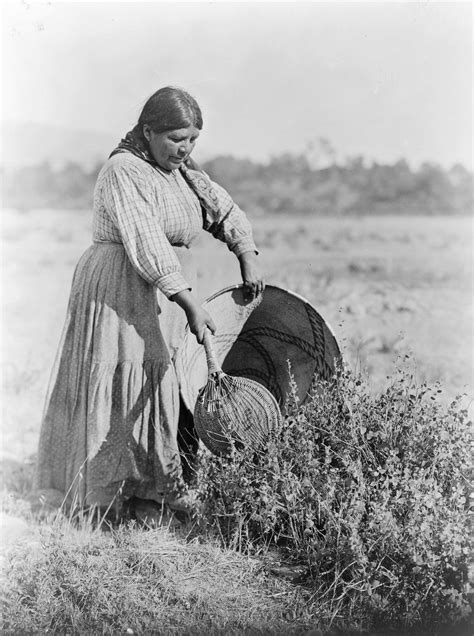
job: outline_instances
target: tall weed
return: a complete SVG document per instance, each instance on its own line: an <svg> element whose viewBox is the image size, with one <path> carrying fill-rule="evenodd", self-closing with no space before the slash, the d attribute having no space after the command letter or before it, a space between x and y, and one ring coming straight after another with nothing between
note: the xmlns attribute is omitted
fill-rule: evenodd
<svg viewBox="0 0 474 636"><path fill-rule="evenodd" d="M319 618L333 628L370 629L386 628L443 630L446 625L462 624L472 611L467 600L468 516L470 445L468 417L460 396L447 408L438 404L437 387L417 386L412 376L402 370L396 373L388 388L375 398L361 378L344 369L333 383L321 384L303 405L297 403L295 390L290 398L286 418L264 452L256 454L249 448L226 457L215 457L203 451L198 478L208 524L225 544L249 553L275 548L290 561L305 566L304 584L309 587Z"/></svg>

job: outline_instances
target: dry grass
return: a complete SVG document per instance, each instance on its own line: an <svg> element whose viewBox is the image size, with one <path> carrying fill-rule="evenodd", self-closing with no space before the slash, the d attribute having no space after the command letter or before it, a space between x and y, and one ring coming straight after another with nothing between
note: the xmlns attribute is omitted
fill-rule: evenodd
<svg viewBox="0 0 474 636"><path fill-rule="evenodd" d="M303 602L303 594L286 582L268 577L260 560L247 558L232 551L225 551L209 543L203 544L163 529L144 531L131 527L122 527L109 533L93 530L87 523L76 529L67 519L57 518L52 524L36 527L34 535L7 550L2 584L3 612L3 633L30 633L114 634L121 633L152 634L192 634L293 633L304 626L303 620L294 620L294 612Z"/></svg>
<svg viewBox="0 0 474 636"><path fill-rule="evenodd" d="M146 529L133 522L112 527L98 511L70 511L30 505L33 463L4 460L1 464L0 526L2 541L0 548L0 629L3 634L124 634L287 634L304 633L319 620L309 603L310 593L273 574L262 558L251 558L225 548L207 532L202 520L178 524L174 518L161 528Z"/></svg>
<svg viewBox="0 0 474 636"><path fill-rule="evenodd" d="M40 526L24 502L30 487L30 467L24 462L35 452L47 383L65 315L71 278L78 257L90 245L90 212L33 211L28 213L2 212L3 247L2 252L2 445L4 484L7 492L15 492L15 498L7 497L3 508L25 519L32 531L4 556L9 583L3 585L5 632L45 633L47 629L57 633L287 633L303 631L317 622L317 610L306 607L304 593L267 575L259 562L164 531L142 533L134 527L107 534L74 527L62 518ZM384 388L398 358L410 353L407 363L416 369L417 382L441 382L445 401L472 386L472 223L469 218L385 217L353 219L297 218L255 219L254 226L268 280L306 296L330 323L350 365L367 373L374 393ZM239 282L238 265L224 246L203 235L196 247L202 298L223 287Z"/></svg>

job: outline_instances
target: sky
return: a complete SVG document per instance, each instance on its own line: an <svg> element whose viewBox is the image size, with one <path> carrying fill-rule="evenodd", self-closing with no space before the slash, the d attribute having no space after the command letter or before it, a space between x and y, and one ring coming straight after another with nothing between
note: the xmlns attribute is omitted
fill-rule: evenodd
<svg viewBox="0 0 474 636"><path fill-rule="evenodd" d="M472 3L400 2L249 2L107 2L98 3L17 1L2 3L2 48L1 115L2 121L46 123L75 129L100 131L121 137L135 122L147 97L163 85L173 84L185 88L196 97L204 114L204 127L197 150L198 158L227 153L260 161L284 152L300 152L321 137L330 140L339 161L360 154L371 160L392 162L404 157L413 165L432 160L447 168L458 161L472 170Z"/></svg>

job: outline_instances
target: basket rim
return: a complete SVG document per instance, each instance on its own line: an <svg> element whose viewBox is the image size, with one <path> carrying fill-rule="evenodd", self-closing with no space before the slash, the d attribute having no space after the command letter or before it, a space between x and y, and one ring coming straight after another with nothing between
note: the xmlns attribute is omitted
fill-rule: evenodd
<svg viewBox="0 0 474 636"><path fill-rule="evenodd" d="M190 383L187 377L183 361L186 353L189 349L193 350L194 344L188 323L186 323L181 343L176 353L175 363L180 384L180 395L186 408L191 412L193 412L195 405L194 395L190 395ZM324 327L332 341L335 364L339 364L343 363L343 355L333 329L325 318L307 298L282 286L271 284L267 284L265 289L273 290L287 296L289 301L296 301L301 305L306 306L306 310L315 312L324 325ZM229 285L207 297L200 305L205 309L212 309L209 305L213 301L234 291L245 288L243 283ZM260 303L257 303L254 309L257 310ZM264 292L260 298L264 301Z"/></svg>
<svg viewBox="0 0 474 636"><path fill-rule="evenodd" d="M339 345L333 329L329 322L320 313L304 296L280 286L272 284L266 284L264 289L271 288L284 292L308 305L321 316L324 323L331 335L332 335L339 354L341 357L341 353ZM203 306L222 295L230 291L243 288L244 287L243 283L238 283L240 284L231 285L224 288L206 298L202 303ZM186 322L185 335L189 332L189 324Z"/></svg>

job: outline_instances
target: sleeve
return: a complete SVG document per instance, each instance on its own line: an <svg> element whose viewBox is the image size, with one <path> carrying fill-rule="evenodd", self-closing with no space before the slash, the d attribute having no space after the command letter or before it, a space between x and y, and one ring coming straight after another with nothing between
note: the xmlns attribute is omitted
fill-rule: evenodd
<svg viewBox="0 0 474 636"><path fill-rule="evenodd" d="M159 201L156 190L143 173L133 163L129 163L111 166L104 176L103 185L103 201L107 212L119 231L127 254L133 266L146 281L160 289L168 297L191 287L180 273L181 267L179 261L160 224Z"/></svg>
<svg viewBox="0 0 474 636"><path fill-rule="evenodd" d="M209 232L216 238L226 243L229 249L238 257L245 252L253 251L258 255L258 251L253 239L252 228L250 223L245 213L232 199L228 192L218 184L214 182L206 175L210 182L217 196L218 204L221 211L221 217L218 219L211 219L207 212L204 218L204 229Z"/></svg>

